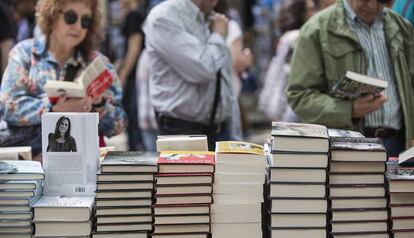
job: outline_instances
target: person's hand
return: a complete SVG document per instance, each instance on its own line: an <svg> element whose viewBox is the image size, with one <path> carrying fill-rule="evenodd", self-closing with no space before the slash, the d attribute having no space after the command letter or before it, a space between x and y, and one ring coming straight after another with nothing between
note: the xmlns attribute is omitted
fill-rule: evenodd
<svg viewBox="0 0 414 238"><path fill-rule="evenodd" d="M252 65L253 61L253 56L251 50L249 48L245 48L244 50L243 48L242 54L244 57L244 63L246 68Z"/></svg>
<svg viewBox="0 0 414 238"><path fill-rule="evenodd" d="M352 111L352 117L355 118L361 118L370 113L377 110L387 99L385 95L381 93L382 94L374 95L370 94L357 98L354 102L353 100Z"/></svg>
<svg viewBox="0 0 414 238"><path fill-rule="evenodd" d="M219 34L224 38L226 38L227 34L228 26L228 20L226 16L222 14L216 13L211 18L211 31Z"/></svg>
<svg viewBox="0 0 414 238"><path fill-rule="evenodd" d="M58 100L56 104L53 107L53 111L56 112L90 112L92 108L92 103L93 101L91 97L75 98L70 98L65 95L62 95Z"/></svg>

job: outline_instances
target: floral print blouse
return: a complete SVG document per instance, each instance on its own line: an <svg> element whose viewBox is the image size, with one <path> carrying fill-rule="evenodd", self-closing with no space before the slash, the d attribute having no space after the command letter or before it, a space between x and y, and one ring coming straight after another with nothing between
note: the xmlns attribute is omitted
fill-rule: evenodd
<svg viewBox="0 0 414 238"><path fill-rule="evenodd" d="M41 122L41 117L42 113L50 111L52 105L49 100L44 90L45 83L49 80L64 80L68 65L80 66L79 75L88 64L101 53L96 51L92 52L89 58L85 60L79 52L65 62L61 68L51 52L47 51L47 45L46 38L40 34L34 38L23 41L18 44L11 50L7 67L3 75L0 91L0 116L10 125L16 126L39 125ZM105 92L106 103L100 115L99 126L99 132L108 137L121 133L125 129L127 121L125 113L121 105L122 93L122 89L116 72L113 66L105 56L106 64L109 71L113 76L113 83Z"/></svg>

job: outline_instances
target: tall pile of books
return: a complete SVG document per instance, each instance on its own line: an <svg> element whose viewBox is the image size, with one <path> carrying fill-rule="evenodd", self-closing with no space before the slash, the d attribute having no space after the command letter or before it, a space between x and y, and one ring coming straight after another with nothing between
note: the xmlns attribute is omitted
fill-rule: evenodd
<svg viewBox="0 0 414 238"><path fill-rule="evenodd" d="M247 238L262 237L262 205L264 200L263 191L267 164L263 149L263 146L244 142L227 141L216 143L216 166L213 198L214 202L211 208L212 238L226 238L230 237Z"/></svg>
<svg viewBox="0 0 414 238"><path fill-rule="evenodd" d="M329 184L332 213L332 229L331 234L333 238L373 237L378 238L388 238L388 218L385 179L384 174L387 157L386 151L380 140L375 138L353 137L331 137L331 158L329 180Z"/></svg>
<svg viewBox="0 0 414 238"><path fill-rule="evenodd" d="M55 196L43 196L33 205L34 211L34 220L36 237L61 237L63 236L85 238L89 238L92 230L92 218L94 203L94 197L92 196L75 197Z"/></svg>
<svg viewBox="0 0 414 238"><path fill-rule="evenodd" d="M98 173L96 197L96 233L95 231L92 238L127 238L131 237L138 238L146 238L152 229L152 221L153 219L151 206L152 204L154 175L157 171L157 167L158 153L132 151L130 152L109 151L101 163L101 167Z"/></svg>
<svg viewBox="0 0 414 238"><path fill-rule="evenodd" d="M156 176L155 194L156 202L154 206L154 231L153 238L159 238L163 237L170 238L204 238L208 237L210 230L210 206L212 202L212 185L215 161L214 156L214 152L200 151L165 151L160 154L158 162L158 173Z"/></svg>
<svg viewBox="0 0 414 238"><path fill-rule="evenodd" d="M23 238L32 236L32 205L38 200L42 193L42 182L44 179L44 172L40 163L41 162L33 161L5 160L0 162L0 237L19 237Z"/></svg>
<svg viewBox="0 0 414 238"><path fill-rule="evenodd" d="M271 238L278 238L304 237L313 238L323 238L327 237L328 222L327 179L327 175L329 144L329 139L326 127L318 125L281 122L273 122L272 127L271 165L269 175L269 223Z"/></svg>
<svg viewBox="0 0 414 238"><path fill-rule="evenodd" d="M398 158L391 158L387 163L387 176L389 185L390 197L390 206L392 225L392 232L395 238L410 238L414 237L414 163L408 164L408 165L413 167L404 167L398 164ZM411 149L401 154L400 153L400 158L405 156L407 153L414 152L414 148Z"/></svg>

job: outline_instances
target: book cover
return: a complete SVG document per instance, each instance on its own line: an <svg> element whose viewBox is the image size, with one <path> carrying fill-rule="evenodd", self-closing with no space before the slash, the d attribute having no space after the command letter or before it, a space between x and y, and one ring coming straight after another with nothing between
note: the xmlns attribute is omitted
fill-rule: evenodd
<svg viewBox="0 0 414 238"><path fill-rule="evenodd" d="M399 166L399 163L398 158L390 158L387 162L387 168L386 175L388 180L395 181L410 181L414 182L414 167L405 167Z"/></svg>
<svg viewBox="0 0 414 238"><path fill-rule="evenodd" d="M331 88L330 95L333 97L348 100L352 100L357 98L362 95L369 94L377 95L383 91L388 85L387 81L374 78L368 76L353 72L347 71L345 75Z"/></svg>
<svg viewBox="0 0 414 238"><path fill-rule="evenodd" d="M104 159L101 164L101 166L109 166L116 165L133 166L137 165L144 166L156 166L159 157L159 153L153 152L130 151L109 151L106 155Z"/></svg>
<svg viewBox="0 0 414 238"><path fill-rule="evenodd" d="M68 196L92 196L95 194L99 156L99 138L98 133L99 113L56 113L44 113L42 116L42 149L43 165L46 176L44 186L44 192L46 195L57 196L61 195Z"/></svg>
<svg viewBox="0 0 414 238"><path fill-rule="evenodd" d="M409 166L414 167L414 147L412 147L408 149L399 154L398 161L399 161L399 165L404 166Z"/></svg>
<svg viewBox="0 0 414 238"><path fill-rule="evenodd" d="M158 152L165 151L189 151L187 150L194 151L208 151L208 144L206 135L161 135L157 136L156 145Z"/></svg>
<svg viewBox="0 0 414 238"><path fill-rule="evenodd" d="M271 135L273 136L277 136L300 137L323 138L329 139L328 133L326 127L322 125L312 124L299 123L285 122L272 122L272 128Z"/></svg>
<svg viewBox="0 0 414 238"><path fill-rule="evenodd" d="M385 147L384 147L382 142L381 139L377 138L352 137L334 137L332 138L331 139L331 146L332 150L352 150L373 151L385 151Z"/></svg>
<svg viewBox="0 0 414 238"><path fill-rule="evenodd" d="M354 137L361 138L365 137L364 135L359 132L355 131L339 129L332 128L328 128L328 133L329 137Z"/></svg>
<svg viewBox="0 0 414 238"><path fill-rule="evenodd" d="M45 177L43 169L41 164L37 161L14 160L4 160L0 162L0 181L5 182L3 181L16 180L41 180Z"/></svg>
<svg viewBox="0 0 414 238"><path fill-rule="evenodd" d="M263 146L256 144L246 142L236 141L219 141L221 142L216 142L216 152L219 153L234 153L239 154L237 153L246 154L251 154L264 155L264 151Z"/></svg>
<svg viewBox="0 0 414 238"><path fill-rule="evenodd" d="M103 57L98 56L87 66L81 74L74 82L66 81L50 80L46 82L44 89L49 98L52 103L56 103L59 97L63 94L69 97L83 97L87 95L93 98L97 97L105 91L113 82L113 78L109 71L106 68L105 63Z"/></svg>
<svg viewBox="0 0 414 238"><path fill-rule="evenodd" d="M160 156L157 162L158 165L169 164L199 164L214 165L215 163L214 156L214 152L202 151L165 151L161 152Z"/></svg>

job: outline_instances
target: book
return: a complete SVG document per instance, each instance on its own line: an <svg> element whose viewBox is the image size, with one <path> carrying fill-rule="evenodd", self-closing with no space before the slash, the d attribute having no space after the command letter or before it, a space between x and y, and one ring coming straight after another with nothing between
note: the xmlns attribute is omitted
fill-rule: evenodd
<svg viewBox="0 0 414 238"><path fill-rule="evenodd" d="M387 207L387 201L385 197L377 197L375 198L369 197L367 198L335 198L331 200L331 208L334 209L379 209Z"/></svg>
<svg viewBox="0 0 414 238"><path fill-rule="evenodd" d="M0 213L17 212L31 212L31 206L29 205L3 205L1 206L0 207Z"/></svg>
<svg viewBox="0 0 414 238"><path fill-rule="evenodd" d="M152 173L156 173L158 169L157 166L157 161L159 157L159 153L150 152L130 151L109 151L106 155L104 159L101 163L101 172L106 173Z"/></svg>
<svg viewBox="0 0 414 238"><path fill-rule="evenodd" d="M151 198L152 196L152 190L112 190L102 191L98 190L96 193L96 198L99 199L103 199L128 198Z"/></svg>
<svg viewBox="0 0 414 238"><path fill-rule="evenodd" d="M376 232L387 232L388 228L388 224L386 220L382 221L356 222L332 222L332 234L348 233L367 232L365 233Z"/></svg>
<svg viewBox="0 0 414 238"><path fill-rule="evenodd" d="M97 189L98 191L117 190L152 190L154 186L152 181L145 182L132 181L128 181L130 182L98 182L97 185Z"/></svg>
<svg viewBox="0 0 414 238"><path fill-rule="evenodd" d="M407 193L414 192L414 167L405 167L399 166L399 161L395 158L390 158L390 159L387 163L387 170L386 175L388 180L390 193Z"/></svg>
<svg viewBox="0 0 414 238"><path fill-rule="evenodd" d="M323 183L325 182L327 178L327 174L325 169L300 168L277 168L273 167L271 168L270 169L270 182L294 182Z"/></svg>
<svg viewBox="0 0 414 238"><path fill-rule="evenodd" d="M325 228L321 229L322 228L314 228L294 229L282 229L278 228L276 229L272 229L271 232L271 238L287 237L294 237L319 238L323 238L327 237L327 232Z"/></svg>
<svg viewBox="0 0 414 238"><path fill-rule="evenodd" d="M153 181L154 179L154 174L152 173L102 173L100 170L97 174L97 179L98 183L107 182L128 182L141 181L139 182L148 181Z"/></svg>
<svg viewBox="0 0 414 238"><path fill-rule="evenodd" d="M359 132L355 131L339 129L332 128L328 128L328 133L329 137L363 137L361 138L365 137L364 135Z"/></svg>
<svg viewBox="0 0 414 238"><path fill-rule="evenodd" d="M217 238L225 238L232 237L243 238L262 237L262 231L260 230L239 231L229 230L231 231L218 231L212 230L212 237Z"/></svg>
<svg viewBox="0 0 414 238"><path fill-rule="evenodd" d="M213 197L214 203L221 204L231 204L235 202L240 203L263 203L264 201L264 197L262 193L245 193L239 194L233 193L221 194L213 193Z"/></svg>
<svg viewBox="0 0 414 238"><path fill-rule="evenodd" d="M378 233L359 233L341 234L335 234L331 237L336 238L390 238L390 235L386 232L380 232Z"/></svg>
<svg viewBox="0 0 414 238"><path fill-rule="evenodd" d="M345 161L346 162L336 161L332 161L330 164L330 172L333 173L384 173L386 168L385 163L379 163L375 161L373 162L361 162L357 161L353 162Z"/></svg>
<svg viewBox="0 0 414 238"><path fill-rule="evenodd" d="M150 206L142 206L140 207L99 207L99 209L96 209L96 216L108 216L127 215L132 215L136 214L149 215L151 214L152 210Z"/></svg>
<svg viewBox="0 0 414 238"><path fill-rule="evenodd" d="M414 217L414 204L410 205L403 205L391 204L390 207L391 213L391 217ZM413 195L410 196L414 197Z"/></svg>
<svg viewBox="0 0 414 238"><path fill-rule="evenodd" d="M361 221L370 221L387 220L388 218L388 214L387 209L383 208L381 209L367 209L345 210L333 210L332 213L332 221L335 222L342 222L349 221L351 222L356 220Z"/></svg>
<svg viewBox="0 0 414 238"><path fill-rule="evenodd" d="M20 146L18 147L2 147L0 151L0 160L32 160L32 150L30 146Z"/></svg>
<svg viewBox="0 0 414 238"><path fill-rule="evenodd" d="M163 224L203 224L210 223L210 215L208 214L197 214L191 215L193 214L189 214L187 215L155 215L154 218L154 224L158 225Z"/></svg>
<svg viewBox="0 0 414 238"><path fill-rule="evenodd" d="M275 167L284 168L326 168L328 165L328 153L322 154L315 154L295 153L276 153L271 155L271 166Z"/></svg>
<svg viewBox="0 0 414 238"><path fill-rule="evenodd" d="M386 195L386 191L384 185L385 184L375 185L367 185L363 184L363 185L359 184L361 185L329 185L330 195L331 198L348 197L382 197Z"/></svg>
<svg viewBox="0 0 414 238"><path fill-rule="evenodd" d="M160 195L156 194L155 196L156 200L156 204L201 204L212 203L212 195L210 194L188 194L172 195L174 194Z"/></svg>
<svg viewBox="0 0 414 238"><path fill-rule="evenodd" d="M167 233L195 233L206 232L210 232L210 224L184 224L164 225L165 224L159 225L155 224L154 227L154 232L155 234L160 233L158 234Z"/></svg>
<svg viewBox="0 0 414 238"><path fill-rule="evenodd" d="M126 198L124 199L106 199L102 200L100 199L96 199L96 206L97 208L104 207L119 207L117 208L124 207L128 207L147 206L151 206L151 199L147 198L138 198L140 199L134 198Z"/></svg>
<svg viewBox="0 0 414 238"><path fill-rule="evenodd" d="M46 81L44 88L47 95L52 103L56 103L59 97L64 94L68 97L81 97L90 96L94 98L102 94L106 89L112 85L113 79L112 75L106 67L104 59L102 56L98 56L91 62L73 82L69 81L51 80Z"/></svg>
<svg viewBox="0 0 414 238"><path fill-rule="evenodd" d="M208 151L208 144L206 135L158 135L156 142L157 152L167 151Z"/></svg>
<svg viewBox="0 0 414 238"><path fill-rule="evenodd" d="M216 143L216 164L219 163L245 164L250 165L266 165L264 150L263 146L251 143L246 142L234 141L221 141ZM264 169L263 172L264 175Z"/></svg>
<svg viewBox="0 0 414 238"><path fill-rule="evenodd" d="M159 173L155 175L156 179L156 185L173 184L211 184L213 181L213 174L211 173L161 173L163 174Z"/></svg>
<svg viewBox="0 0 414 238"><path fill-rule="evenodd" d="M40 180L32 180L34 181L27 180L23 180L21 181L6 181L2 183L0 183L0 190L14 190L18 191L22 190L25 191L30 190L34 190L37 188L41 188L42 186L42 181Z"/></svg>
<svg viewBox="0 0 414 238"><path fill-rule="evenodd" d="M209 214L210 212L210 204L178 204L162 205L157 204L153 205L154 215L173 215L178 214L182 215L199 214Z"/></svg>
<svg viewBox="0 0 414 238"><path fill-rule="evenodd" d="M162 151L158 160L159 173L213 173L214 169L215 161L214 152L200 151Z"/></svg>
<svg viewBox="0 0 414 238"><path fill-rule="evenodd" d="M50 196L91 196L95 195L97 174L99 159L99 139L98 132L99 114L95 112L87 113L52 113L42 113L42 158L46 176L44 184L44 194Z"/></svg>
<svg viewBox="0 0 414 238"><path fill-rule="evenodd" d="M350 71L347 71L345 75L331 88L330 95L333 97L342 99L347 100L354 100L362 95L371 94L375 96L382 92L388 85L387 81L374 78L365 75Z"/></svg>
<svg viewBox="0 0 414 238"><path fill-rule="evenodd" d="M327 130L325 126L313 124L295 123L287 122L272 122L272 129L271 134L273 138L272 147L272 151L279 152L314 152L325 153L329 151L329 138Z"/></svg>
<svg viewBox="0 0 414 238"><path fill-rule="evenodd" d="M156 194L160 195L163 194L211 194L213 190L213 188L211 184L198 184L178 185L162 185L156 184L158 185L155 185Z"/></svg>
<svg viewBox="0 0 414 238"><path fill-rule="evenodd" d="M22 220L24 221L31 220L33 215L32 214L31 212L21 212L23 213L17 212L12 212L8 213L0 213L0 220Z"/></svg>
<svg viewBox="0 0 414 238"><path fill-rule="evenodd" d="M151 223L144 222L146 223L120 223L102 224L96 227L98 233L99 232L108 232L131 231L148 231L152 230L152 227Z"/></svg>
<svg viewBox="0 0 414 238"><path fill-rule="evenodd" d="M6 167L13 168L12 170L7 173L0 173L0 182L3 182L13 180L43 180L45 176L44 173L42 166L39 161L31 161L11 160L4 160L0 162L0 171L2 167Z"/></svg>
<svg viewBox="0 0 414 238"><path fill-rule="evenodd" d="M171 233L167 234L152 234L151 237L154 238L208 238L209 236L209 234L207 233Z"/></svg>
<svg viewBox="0 0 414 238"><path fill-rule="evenodd" d="M98 225L112 223L145 223L152 222L152 216L149 214L145 215L139 214L141 215L134 215L130 214L132 215L127 215L107 216L96 216L96 221Z"/></svg>
<svg viewBox="0 0 414 238"><path fill-rule="evenodd" d="M414 229L406 230L405 229L401 230L396 229L392 229L393 237L394 238L412 238L414 235Z"/></svg>
<svg viewBox="0 0 414 238"><path fill-rule="evenodd" d="M331 160L334 161L357 162L384 162L387 160L387 156L385 148L379 138L366 138L344 137L332 137L331 140Z"/></svg>
<svg viewBox="0 0 414 238"><path fill-rule="evenodd" d="M222 223L227 224L248 223L257 223L262 221L262 216L260 208L259 210L253 213L238 213L234 214L224 213L212 213L211 216L211 223Z"/></svg>
<svg viewBox="0 0 414 238"><path fill-rule="evenodd" d="M35 235L38 236L58 236L56 237L63 236L89 236L91 232L92 226L91 222L89 221L75 222L58 222L54 221L54 222L49 221L47 222L35 222Z"/></svg>
<svg viewBox="0 0 414 238"><path fill-rule="evenodd" d="M385 182L385 178L384 173L333 173L331 172L329 176L329 183L333 185L338 184L347 185L368 184L384 184Z"/></svg>
<svg viewBox="0 0 414 238"><path fill-rule="evenodd" d="M223 163L216 161L215 170L216 173L229 173L250 174L263 174L266 169L267 165L265 164L245 164L239 163L241 164L233 163Z"/></svg>
<svg viewBox="0 0 414 238"><path fill-rule="evenodd" d="M92 238L147 238L148 236L147 232L145 230L144 232L140 231L126 231L122 232L95 232L92 234Z"/></svg>
<svg viewBox="0 0 414 238"><path fill-rule="evenodd" d="M411 195L413 194L405 193L393 193L391 194L390 195L390 203L391 205L395 204L406 205L410 205L410 204L414 205L414 196Z"/></svg>
<svg viewBox="0 0 414 238"><path fill-rule="evenodd" d="M271 213L301 213L299 214L308 213L326 213L328 208L328 203L326 199L313 199L305 198L297 199L299 198L291 199L281 199L277 198L279 199L274 199L270 200Z"/></svg>
<svg viewBox="0 0 414 238"><path fill-rule="evenodd" d="M324 228L327 224L327 219L326 214L271 214L271 220L270 224L272 228L309 228L313 227L318 228Z"/></svg>
<svg viewBox="0 0 414 238"><path fill-rule="evenodd" d="M270 183L270 192L269 196L272 198L324 198L326 195L326 188L325 184L300 183Z"/></svg>
<svg viewBox="0 0 414 238"><path fill-rule="evenodd" d="M86 197L62 197L48 196L44 196L36 202L33 206L34 210L34 221L63 221L67 222L76 221L88 221L92 214L92 209L95 202L93 196Z"/></svg>
<svg viewBox="0 0 414 238"><path fill-rule="evenodd" d="M240 183L259 184L264 184L265 180L265 178L264 174L232 174L222 173L224 174L219 173L215 173L214 182L214 183L218 184L235 183Z"/></svg>
<svg viewBox="0 0 414 238"><path fill-rule="evenodd" d="M4 236L11 234L25 234L27 233L31 235L33 229L31 225L27 226L21 227L2 227L0 230L0 235L4 235ZM10 236L6 236L8 237Z"/></svg>
<svg viewBox="0 0 414 238"><path fill-rule="evenodd" d="M214 194L234 194L242 196L244 195L255 194L262 195L263 193L263 184L255 183L220 183L218 184L214 184Z"/></svg>
<svg viewBox="0 0 414 238"><path fill-rule="evenodd" d="M408 149L399 154L398 159L399 162L398 162L400 166L409 166L414 167L414 147L412 147Z"/></svg>

